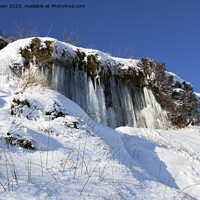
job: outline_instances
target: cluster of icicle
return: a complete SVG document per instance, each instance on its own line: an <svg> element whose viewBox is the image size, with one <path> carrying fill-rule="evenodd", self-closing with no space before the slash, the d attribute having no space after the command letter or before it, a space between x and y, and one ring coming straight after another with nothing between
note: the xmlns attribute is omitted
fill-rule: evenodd
<svg viewBox="0 0 200 200"><path fill-rule="evenodd" d="M125 85L119 80L116 83L116 78L110 77L110 89L112 105L113 106L107 107L106 104L104 89L104 85L98 81L98 84L94 85L91 79L86 72L77 68L73 69L71 67L61 66L54 66L52 69L52 78L53 88L62 92L66 96L74 101L81 107L94 119L99 122L109 126L113 128L120 126L129 125L135 127L144 127L153 129L162 128L166 129L170 127L169 119L168 121L167 117L167 113L162 109L160 105L156 100L151 90L144 87L140 90L136 89L133 84L131 88Z"/></svg>

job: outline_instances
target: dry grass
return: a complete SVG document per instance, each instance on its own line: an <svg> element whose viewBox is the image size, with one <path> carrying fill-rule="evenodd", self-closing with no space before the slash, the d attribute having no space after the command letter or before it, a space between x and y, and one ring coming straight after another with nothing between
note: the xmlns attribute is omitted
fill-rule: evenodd
<svg viewBox="0 0 200 200"><path fill-rule="evenodd" d="M63 42L71 44L77 46L80 42L82 38L79 36L77 36L77 33L73 31L73 30L68 33L66 29L65 28L63 35Z"/></svg>
<svg viewBox="0 0 200 200"><path fill-rule="evenodd" d="M98 184L108 183L108 184L113 186L114 193L118 195L121 199L125 199L123 192L119 190L119 185L124 185L128 186L137 187L149 193L157 198L162 200L166 199L165 197L155 191L153 191L139 184L135 184L131 182L115 181L113 171L110 175L105 170L109 168L113 168L112 164L110 164L110 160L119 152L124 143L116 149L114 153L110 155L110 157L107 162L102 165L102 161L104 157L108 154L108 148L104 151L99 161L97 161L90 159L86 162L85 150L85 146L88 145L87 140L83 143L84 147L84 151L82 153L80 149L81 136L78 135L74 142L71 149L69 149L66 159L63 164L63 170L65 167L67 171L64 174L60 167L59 171L62 172L62 176L65 177L65 183L59 183L58 179L54 175L55 163L57 167L57 164L61 162L59 159L52 165L49 161L47 166L44 166L43 162L41 157L38 163L33 162L30 157L25 164L25 168L27 172L27 183L31 183L32 179L34 175L33 166L37 166L41 168L41 174L45 179L45 173L52 175L52 180L47 180L47 186L50 182L55 181L55 187L50 189L47 193L46 200L54 192L59 193L62 188L74 183L78 179L82 177L86 180L85 181L80 191L81 196L84 192L89 182L90 181L94 181ZM0 165L4 167L4 171L5 171L7 175L7 181L0 181L0 186L5 192L9 192L14 191L13 186L20 185L20 182L23 181L20 176L16 165L13 160L8 147L8 152L1 149L0 156ZM71 154L72 158L72 152L77 153L77 157L73 153L74 161L71 167L70 162L67 168L67 161ZM200 184L196 184L184 188L179 192L185 193L187 198L187 193L184 192L191 187L199 185ZM94 162L92 164L93 167L89 169L90 162ZM69 175L67 172L71 171ZM81 135L84 133L81 131ZM75 146L76 142L78 145ZM99 168L99 173L97 172ZM59 166L62 167L62 165Z"/></svg>
<svg viewBox="0 0 200 200"><path fill-rule="evenodd" d="M22 93L28 88L35 87L33 86L38 86L40 85L45 88L49 88L49 90L52 86L51 83L47 78L46 76L34 69L29 69L28 71L22 74L18 81L18 84L19 92Z"/></svg>
<svg viewBox="0 0 200 200"><path fill-rule="evenodd" d="M22 39L32 37L36 37L38 34L37 28L30 22L26 28L24 27L23 23L19 24L15 23L16 28L17 30L15 34L14 33L14 37L19 38L17 39Z"/></svg>

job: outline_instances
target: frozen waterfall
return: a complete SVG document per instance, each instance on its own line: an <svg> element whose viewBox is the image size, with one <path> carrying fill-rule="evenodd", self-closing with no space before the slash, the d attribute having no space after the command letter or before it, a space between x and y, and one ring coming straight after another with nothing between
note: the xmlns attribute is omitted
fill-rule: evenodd
<svg viewBox="0 0 200 200"><path fill-rule="evenodd" d="M119 76L111 76L106 79L102 78L102 81L95 84L84 70L79 70L78 68L74 68L70 66L53 66L51 73L48 72L49 79L52 80L53 88L62 93L66 96L74 101L86 111L90 117L94 119L99 122L109 126L113 128L120 126L129 125L135 127L145 127L154 129L157 128L166 128L170 126L168 121L166 112L163 110L156 100L151 90L144 88L136 88L132 83L124 84Z"/></svg>

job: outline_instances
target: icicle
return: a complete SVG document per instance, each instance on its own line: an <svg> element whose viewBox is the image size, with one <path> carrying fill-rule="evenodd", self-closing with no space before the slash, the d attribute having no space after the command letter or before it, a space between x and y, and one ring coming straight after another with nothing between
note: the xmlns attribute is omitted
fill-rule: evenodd
<svg viewBox="0 0 200 200"><path fill-rule="evenodd" d="M107 106L104 92L104 82L100 83L100 78L98 74L95 78L95 87L93 84L91 79L86 72L77 68L73 68L66 66L52 66L52 82L53 88L61 92L66 96L74 101L79 105L94 119L99 122L114 128L118 126L122 126L128 124L134 127L161 128L165 128L169 126L166 113L157 102L151 90L146 88L142 89L136 89L133 84L127 85L123 84L121 79L113 76L109 77L109 95L109 100L110 102Z"/></svg>
<svg viewBox="0 0 200 200"><path fill-rule="evenodd" d="M148 128L156 129L157 128L167 128L171 127L171 126L167 118L167 114L161 107L156 100L154 95L153 95L152 91L146 88L144 88L144 95L146 106L145 108L141 110L141 115L140 119L142 120L143 125L144 125Z"/></svg>

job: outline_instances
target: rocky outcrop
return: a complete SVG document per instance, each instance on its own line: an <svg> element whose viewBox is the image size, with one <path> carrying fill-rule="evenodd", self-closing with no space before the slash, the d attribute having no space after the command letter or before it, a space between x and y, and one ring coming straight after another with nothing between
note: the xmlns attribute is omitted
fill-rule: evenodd
<svg viewBox="0 0 200 200"><path fill-rule="evenodd" d="M125 59L115 58L96 50L91 50L75 47L71 45L59 42L53 39L48 39L34 38L28 40L26 45L18 49L22 59L22 63L13 61L10 67L19 77L27 69L34 67L48 78L53 88L59 91L74 101L84 109L93 118L100 122L110 126L115 127L128 124L135 127L161 128L176 127L184 127L190 124L196 124L200 121L198 108L198 104L196 96L191 85L174 74L166 71L165 64L146 58L139 60Z"/></svg>
<svg viewBox="0 0 200 200"><path fill-rule="evenodd" d="M2 37L0 37L0 50L7 46L8 45L8 41Z"/></svg>
<svg viewBox="0 0 200 200"><path fill-rule="evenodd" d="M153 61L147 58L143 58L139 65L143 71L143 75L141 81L142 84L152 90L156 98L156 99L163 109L167 111L169 118L173 125L180 127L184 127L190 124L196 124L200 121L198 113L198 105L196 96L193 91L193 87L188 83L167 72L166 71L164 63L160 63L156 61Z"/></svg>

